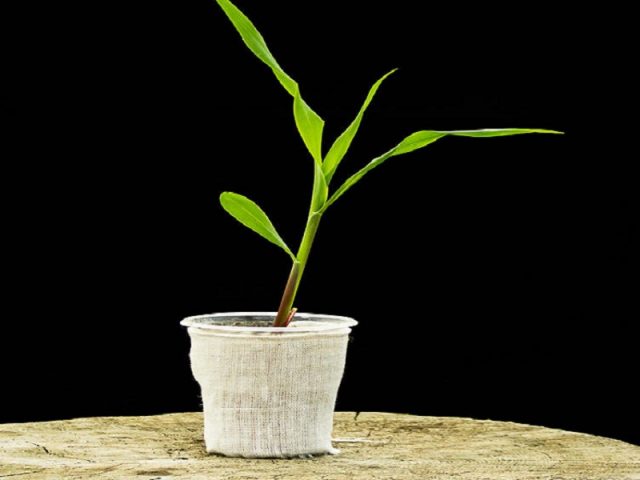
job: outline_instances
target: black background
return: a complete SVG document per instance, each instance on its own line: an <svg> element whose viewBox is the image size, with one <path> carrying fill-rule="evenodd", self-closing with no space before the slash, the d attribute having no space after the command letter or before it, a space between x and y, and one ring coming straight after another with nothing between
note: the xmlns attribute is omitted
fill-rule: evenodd
<svg viewBox="0 0 640 480"><path fill-rule="evenodd" d="M566 131L564 136L534 135L500 139L444 139L422 151L390 160L351 190L325 216L297 302L301 310L353 316L362 323L354 330L346 373L337 408L513 420L610 436L640 444L637 398L637 337L631 328L637 321L637 213L631 210L636 187L631 172L633 152L625 149L616 134L614 109L625 109L625 69L610 52L625 40L618 30L603 40L593 11L560 12L545 3L503 7L423 6L407 0L348 8L343 1L288 3L236 1L255 22L284 69L301 84L304 97L326 120L325 137L332 139L351 121L371 84L391 67L401 69L382 86L336 179L341 180L414 130L501 127L539 127ZM100 415L134 415L199 409L198 391L188 366L188 334L177 324L183 316L217 311L275 310L289 269L287 256L226 216L216 199L225 189L249 195L267 211L287 242L296 246L303 228L310 191L311 161L294 129L290 99L266 67L250 54L212 0L175 1L87 3L34 9L26 13L24 28L10 35L2 99L15 160L5 163L5 274L8 279L0 358L3 369L0 422L13 422Z"/></svg>

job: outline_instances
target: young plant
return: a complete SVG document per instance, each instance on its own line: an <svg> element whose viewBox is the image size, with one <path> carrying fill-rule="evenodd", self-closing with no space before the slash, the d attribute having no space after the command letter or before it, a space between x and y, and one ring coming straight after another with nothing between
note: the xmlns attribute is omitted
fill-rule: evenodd
<svg viewBox="0 0 640 480"><path fill-rule="evenodd" d="M225 192L220 195L221 205L231 216L269 241L282 248L292 260L292 267L273 326L278 327L287 326L295 313L294 302L320 222L326 210L368 173L391 157L408 153L422 148L445 136L484 137L493 137L533 133L561 133L555 131L540 129L520 129L516 128L449 131L422 130L411 134L391 149L372 160L335 189L329 190L335 173L352 142L358 130L365 112L383 81L396 70L389 71L374 83L354 120L335 141L323 157L322 150L322 138L324 121L302 98L299 85L280 66L268 48L263 37L248 18L229 0L216 0L236 29L251 52L271 69L279 82L293 98L293 114L297 129L313 160L314 177L310 207L305 229L299 248L295 254L286 244L265 213L257 204L246 197L235 193Z"/></svg>

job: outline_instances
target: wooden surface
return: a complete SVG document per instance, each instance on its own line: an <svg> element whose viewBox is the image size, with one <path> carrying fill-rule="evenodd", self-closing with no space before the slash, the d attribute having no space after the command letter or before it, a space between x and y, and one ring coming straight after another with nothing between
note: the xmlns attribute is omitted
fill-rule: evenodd
<svg viewBox="0 0 640 480"><path fill-rule="evenodd" d="M337 412L334 434L335 445L343 451L340 455L290 460L251 460L205 455L202 437L202 417L199 412L140 417L106 417L47 422L0 425L0 479L135 479L139 480L202 479L248 480L253 479L339 480L418 479L528 480L532 479L565 480L640 480L640 447L605 438L513 423L442 417L423 417L393 414L363 413L356 417L355 413Z"/></svg>

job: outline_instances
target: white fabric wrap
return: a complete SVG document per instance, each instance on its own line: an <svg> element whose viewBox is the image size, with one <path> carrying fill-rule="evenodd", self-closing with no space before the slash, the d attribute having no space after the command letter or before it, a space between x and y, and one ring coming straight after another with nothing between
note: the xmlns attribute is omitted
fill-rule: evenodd
<svg viewBox="0 0 640 480"><path fill-rule="evenodd" d="M308 455L338 453L331 445L333 417L337 393L344 371L349 328L297 333L255 333L251 332L229 333L189 327L192 345L190 355L193 374L201 388L204 413L204 438L207 452L240 457L290 457Z"/></svg>

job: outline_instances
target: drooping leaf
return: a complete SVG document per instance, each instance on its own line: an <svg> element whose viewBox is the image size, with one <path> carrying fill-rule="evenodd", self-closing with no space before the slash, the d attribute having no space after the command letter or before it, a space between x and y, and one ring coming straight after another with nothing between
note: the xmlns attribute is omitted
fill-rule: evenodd
<svg viewBox="0 0 640 480"><path fill-rule="evenodd" d="M218 4L223 10L238 32L246 45L259 59L271 68L282 85L290 95L294 96L297 88L297 83L287 74L283 70L273 56L268 48L264 39L249 18L232 3L228 0L216 0Z"/></svg>
<svg viewBox="0 0 640 480"><path fill-rule="evenodd" d="M559 134L563 132L541 129L492 129L472 130L450 131L430 131L430 130L415 132L404 139L397 145L382 155L375 158L364 167L350 177L336 190L323 207L322 211L324 211L371 170L378 166L391 157L411 152L424 147L432 143L445 136L458 136L482 138L534 133L544 133Z"/></svg>
<svg viewBox="0 0 640 480"><path fill-rule="evenodd" d="M323 167L327 182L329 183L341 161L347 152L358 130L365 112L383 81L398 69L394 69L387 73L374 83L369 92L362 106L354 120L346 129L335 141L329 150L324 160Z"/></svg>
<svg viewBox="0 0 640 480"><path fill-rule="evenodd" d="M232 192L225 192L220 195L220 202L225 211L226 211L239 222L281 248L295 261L295 256L278 233L266 214L257 204L246 197Z"/></svg>
<svg viewBox="0 0 640 480"><path fill-rule="evenodd" d="M298 88L294 97L294 117L297 128L302 139L317 165L322 165L322 155L321 151L322 145L322 137L324 122L306 103L299 94Z"/></svg>
<svg viewBox="0 0 640 480"><path fill-rule="evenodd" d="M316 162L322 162L321 152L322 134L324 122L320 116L314 111L309 106L301 97L298 84L282 69L270 51L263 37L248 17L243 13L232 3L228 0L216 0L236 29L247 47L264 63L271 68L275 76L288 93L294 98L294 115L297 128L307 148Z"/></svg>

